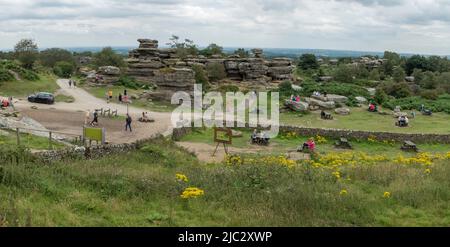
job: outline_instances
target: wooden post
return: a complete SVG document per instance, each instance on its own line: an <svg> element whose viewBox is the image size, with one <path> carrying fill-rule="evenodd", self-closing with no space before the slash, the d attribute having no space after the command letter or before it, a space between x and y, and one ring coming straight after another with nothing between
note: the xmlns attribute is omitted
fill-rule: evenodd
<svg viewBox="0 0 450 247"><path fill-rule="evenodd" d="M53 149L52 148L52 133L53 132L49 131L49 150Z"/></svg>
<svg viewBox="0 0 450 247"><path fill-rule="evenodd" d="M20 146L20 135L19 128L16 128L17 143L18 146Z"/></svg>

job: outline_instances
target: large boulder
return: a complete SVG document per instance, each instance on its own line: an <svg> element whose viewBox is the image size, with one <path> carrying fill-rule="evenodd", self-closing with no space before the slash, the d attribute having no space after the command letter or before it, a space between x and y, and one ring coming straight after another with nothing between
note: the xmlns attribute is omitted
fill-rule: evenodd
<svg viewBox="0 0 450 247"><path fill-rule="evenodd" d="M355 96L355 100L360 104L363 104L368 102L366 98L361 96L357 96L356 98Z"/></svg>
<svg viewBox="0 0 450 247"><path fill-rule="evenodd" d="M342 108L337 108L335 109L335 113L339 115L349 115L350 113L350 109L346 107L340 107Z"/></svg>
<svg viewBox="0 0 450 247"><path fill-rule="evenodd" d="M302 99L312 107L318 107L322 109L333 109L337 106L336 105L334 101L322 101L314 98L310 98L306 97Z"/></svg>
<svg viewBox="0 0 450 247"><path fill-rule="evenodd" d="M308 103L304 102L300 102L289 100L285 100L285 101L284 105L290 109L297 112L304 112L308 111L309 105Z"/></svg>
<svg viewBox="0 0 450 247"><path fill-rule="evenodd" d="M98 68L98 73L104 75L120 75L120 69L118 67L112 66L102 66Z"/></svg>
<svg viewBox="0 0 450 247"><path fill-rule="evenodd" d="M312 95L311 97L318 100L326 102L328 102L332 101L338 103L343 103L347 102L348 98L346 96L331 94L327 94L326 98L324 95Z"/></svg>

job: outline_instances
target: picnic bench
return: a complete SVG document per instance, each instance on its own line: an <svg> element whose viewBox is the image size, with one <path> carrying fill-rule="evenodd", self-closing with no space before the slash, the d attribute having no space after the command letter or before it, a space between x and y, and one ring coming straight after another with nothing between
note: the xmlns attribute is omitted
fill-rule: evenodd
<svg viewBox="0 0 450 247"><path fill-rule="evenodd" d="M339 140L335 142L335 146L336 148L347 149L352 149L352 146L346 138L340 138Z"/></svg>
<svg viewBox="0 0 450 247"><path fill-rule="evenodd" d="M330 120L334 119L333 118L331 114L331 113L326 112L322 111L321 114L321 119Z"/></svg>
<svg viewBox="0 0 450 247"><path fill-rule="evenodd" d="M269 145L270 138L262 136L263 135L257 134L256 136L252 136L251 139L252 144L262 145L266 146Z"/></svg>
<svg viewBox="0 0 450 247"><path fill-rule="evenodd" d="M418 148L417 148L416 144L411 141L404 141L403 146L402 144L401 150L406 151L411 151L418 152Z"/></svg>

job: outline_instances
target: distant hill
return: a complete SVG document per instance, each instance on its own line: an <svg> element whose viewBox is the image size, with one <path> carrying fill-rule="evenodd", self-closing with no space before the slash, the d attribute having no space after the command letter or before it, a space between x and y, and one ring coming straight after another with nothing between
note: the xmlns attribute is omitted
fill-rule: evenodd
<svg viewBox="0 0 450 247"><path fill-rule="evenodd" d="M306 53L310 53L314 54L319 57L339 58L340 57L360 57L366 55L377 56L382 57L384 52L379 52L344 50L320 49L311 49L289 48L262 48L266 57L284 57L297 58L301 55ZM63 48L73 52L83 52L87 51L96 52L100 51L104 47L65 47ZM137 48L132 46L113 46L112 48L118 53L123 55L127 55L129 50ZM224 47L224 51L227 53L231 53L237 49L237 47ZM409 57L415 54L409 53L400 53L401 56ZM247 50L251 50L251 48L244 48Z"/></svg>

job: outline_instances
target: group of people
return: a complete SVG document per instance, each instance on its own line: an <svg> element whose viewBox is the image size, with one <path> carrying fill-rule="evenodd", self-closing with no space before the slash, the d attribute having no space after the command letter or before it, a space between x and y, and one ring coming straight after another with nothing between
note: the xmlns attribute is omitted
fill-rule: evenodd
<svg viewBox="0 0 450 247"><path fill-rule="evenodd" d="M316 145L313 138L309 138L306 142L304 142L302 146L301 151L305 151L314 152L315 150Z"/></svg>
<svg viewBox="0 0 450 247"><path fill-rule="evenodd" d="M117 98L119 103L129 103L127 92L127 89L124 89L123 94L121 93L119 93ZM107 102L108 104L113 98L113 91L110 89L105 93Z"/></svg>
<svg viewBox="0 0 450 247"><path fill-rule="evenodd" d="M1 108L3 108L11 107L14 111L15 109L12 96L7 97L9 98L3 98L1 101Z"/></svg>
<svg viewBox="0 0 450 247"><path fill-rule="evenodd" d="M255 128L251 136L251 142L253 143L264 144L268 144L268 143L270 139L267 134L266 132L262 131L258 132Z"/></svg>
<svg viewBox="0 0 450 247"><path fill-rule="evenodd" d="M407 126L408 126L409 122L409 120L407 116L403 115L401 116L399 116L398 119L398 126L402 127Z"/></svg>
<svg viewBox="0 0 450 247"><path fill-rule="evenodd" d="M98 118L98 112L96 109L93 113L93 117L92 121L89 122L90 114L90 110L88 110L86 111L85 120L85 125L89 125L88 124L93 127L94 127L98 126L99 123ZM127 113L125 121L125 131L130 130L128 131L132 132L132 128L131 125L132 121L132 117Z"/></svg>
<svg viewBox="0 0 450 247"><path fill-rule="evenodd" d="M69 79L68 83L70 88L72 88L72 84L75 89L76 87L76 81L71 79Z"/></svg>
<svg viewBox="0 0 450 247"><path fill-rule="evenodd" d="M300 98L297 94L296 96L292 95L290 97L291 101L300 102Z"/></svg>

